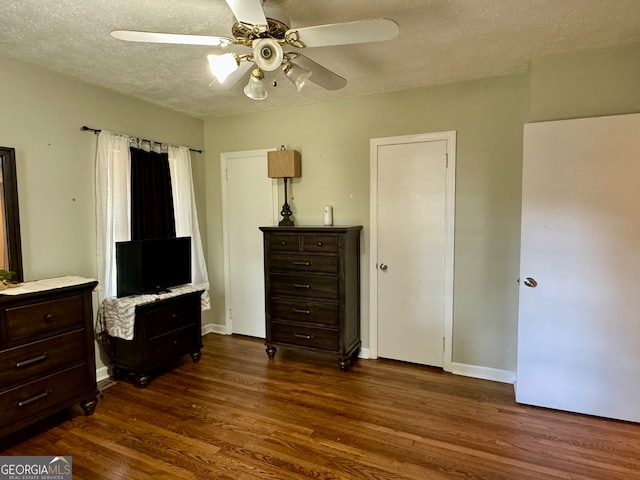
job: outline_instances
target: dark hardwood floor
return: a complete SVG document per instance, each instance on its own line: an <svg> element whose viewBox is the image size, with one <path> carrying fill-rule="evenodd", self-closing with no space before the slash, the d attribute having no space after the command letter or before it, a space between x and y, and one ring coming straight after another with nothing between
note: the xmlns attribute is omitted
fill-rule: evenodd
<svg viewBox="0 0 640 480"><path fill-rule="evenodd" d="M198 479L468 479L640 479L640 425L519 405L514 402L513 386L447 374L438 370L386 360L358 360L347 374L340 372L335 361L280 349L274 361L268 361L263 342L249 337L206 335L201 362L193 365L188 356L173 370L156 377L145 390L121 381L104 390L93 417L73 411L6 440L0 455L72 455L74 480Z"/></svg>

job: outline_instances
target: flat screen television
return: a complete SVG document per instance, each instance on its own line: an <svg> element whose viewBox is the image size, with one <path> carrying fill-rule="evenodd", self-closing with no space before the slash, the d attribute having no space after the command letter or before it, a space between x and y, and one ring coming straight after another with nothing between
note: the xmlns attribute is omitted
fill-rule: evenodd
<svg viewBox="0 0 640 480"><path fill-rule="evenodd" d="M116 242L117 297L121 297L153 293L154 294L167 292L170 288L190 283L192 279L191 264L191 237L176 237L159 239Z"/></svg>

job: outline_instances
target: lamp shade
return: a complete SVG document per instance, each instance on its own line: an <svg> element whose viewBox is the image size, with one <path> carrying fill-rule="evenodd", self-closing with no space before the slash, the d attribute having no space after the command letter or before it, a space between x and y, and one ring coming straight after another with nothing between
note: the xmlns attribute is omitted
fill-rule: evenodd
<svg viewBox="0 0 640 480"><path fill-rule="evenodd" d="M245 95L250 98L256 100L262 100L266 98L268 94L265 88L264 83L264 74L259 68L253 69L253 70L248 83L244 90Z"/></svg>
<svg viewBox="0 0 640 480"><path fill-rule="evenodd" d="M312 72L292 63L287 63L283 68L285 75L296 87L298 94L304 86L306 82L309 78L311 76Z"/></svg>
<svg viewBox="0 0 640 480"><path fill-rule="evenodd" d="M299 152L294 150L279 150L268 152L268 178L295 178L301 176L301 157Z"/></svg>

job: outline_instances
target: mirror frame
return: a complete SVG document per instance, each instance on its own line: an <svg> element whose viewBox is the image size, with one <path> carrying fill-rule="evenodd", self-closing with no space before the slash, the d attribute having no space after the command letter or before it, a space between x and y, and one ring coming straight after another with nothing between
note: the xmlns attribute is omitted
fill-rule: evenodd
<svg viewBox="0 0 640 480"><path fill-rule="evenodd" d="M9 266L8 270L15 272L15 275L12 280L23 282L23 277L22 256L20 227L18 201L17 178L15 156L15 149L8 147L0 147L0 159L4 189L4 197L7 245L8 258Z"/></svg>

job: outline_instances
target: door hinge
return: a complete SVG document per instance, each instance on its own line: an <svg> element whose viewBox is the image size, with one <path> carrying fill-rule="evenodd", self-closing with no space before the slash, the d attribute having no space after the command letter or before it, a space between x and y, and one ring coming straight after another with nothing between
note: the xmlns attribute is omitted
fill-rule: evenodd
<svg viewBox="0 0 640 480"><path fill-rule="evenodd" d="M232 308L229 308L229 318L232 319Z"/></svg>
<svg viewBox="0 0 640 480"><path fill-rule="evenodd" d="M448 168L448 153L445 153L445 168Z"/></svg>
<svg viewBox="0 0 640 480"><path fill-rule="evenodd" d="M229 181L228 180L228 169L225 169L225 180Z"/></svg>
<svg viewBox="0 0 640 480"><path fill-rule="evenodd" d="M445 337L442 337L442 347L444 353L446 350L446 341Z"/></svg>

